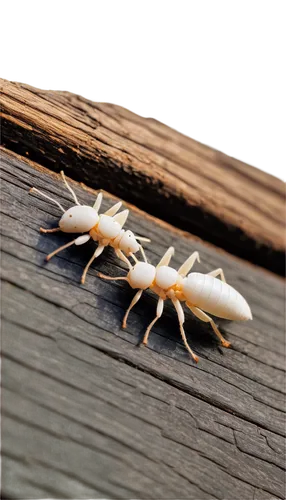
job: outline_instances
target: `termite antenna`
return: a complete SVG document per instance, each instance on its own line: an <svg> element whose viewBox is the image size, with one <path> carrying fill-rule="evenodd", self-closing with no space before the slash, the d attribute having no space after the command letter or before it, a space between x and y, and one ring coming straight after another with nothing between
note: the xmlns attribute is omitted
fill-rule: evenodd
<svg viewBox="0 0 286 500"><path fill-rule="evenodd" d="M63 181L65 185L72 195L74 200L76 204L76 205L80 205L80 204L75 193L66 180L63 170L60 173L62 177Z"/></svg>
<svg viewBox="0 0 286 500"><path fill-rule="evenodd" d="M30 193L37 193L41 195L43 197L51 201L57 205L63 212L64 214L66 211L59 202L45 194L36 188L32 187L29 192Z"/></svg>
<svg viewBox="0 0 286 500"><path fill-rule="evenodd" d="M150 243L151 241L150 239L145 237L135 236L135 238L137 241L141 241Z"/></svg>
<svg viewBox="0 0 286 500"><path fill-rule="evenodd" d="M148 263L148 261L144 250L141 244L140 246L140 250L142 255L145 262Z"/></svg>

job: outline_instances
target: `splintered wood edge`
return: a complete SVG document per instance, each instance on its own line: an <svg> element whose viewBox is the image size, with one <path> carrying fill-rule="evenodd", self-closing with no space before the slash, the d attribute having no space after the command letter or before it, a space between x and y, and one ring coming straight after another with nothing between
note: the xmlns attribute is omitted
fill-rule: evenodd
<svg viewBox="0 0 286 500"><path fill-rule="evenodd" d="M278 179L189 138L153 119L143 118L116 105L92 102L72 93L40 90L27 85L0 80L4 89L3 97L4 139L12 150L23 155L25 151L25 135L22 141L22 131L26 131L27 151L35 161L56 170L58 161L80 181L78 162L87 162L86 178L90 185L98 187L101 175L102 185L109 193L113 188L109 178L112 173L122 172L117 193L122 200L128 198L130 202L180 228L195 233L204 240L221 247L227 251L284 276L285 268L284 254L285 242L282 235L281 218L277 218L283 207L284 184ZM219 174L228 177L219 188L218 201L213 198L214 181ZM250 195L241 199L238 194L248 188L247 179L251 181ZM147 191L157 199L151 204L142 194ZM181 174L176 177L170 165L179 169ZM265 211L264 194L271 204ZM162 212L161 208L164 201L171 207ZM143 140L138 139L138 128L143 130ZM231 206L236 199L236 192L238 203L235 212ZM85 119L84 110L92 117L91 121ZM38 145L42 141L47 153ZM277 217L273 221L270 208ZM233 190L232 198L228 193L228 188ZM259 183L259 189L255 188L255 182ZM130 183L135 187L130 192ZM172 144L170 151L168 143ZM239 183L237 187L237 174Z"/></svg>

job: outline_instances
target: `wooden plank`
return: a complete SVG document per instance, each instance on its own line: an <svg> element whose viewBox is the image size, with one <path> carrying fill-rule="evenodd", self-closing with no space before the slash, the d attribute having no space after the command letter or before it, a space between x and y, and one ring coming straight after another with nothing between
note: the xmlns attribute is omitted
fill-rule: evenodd
<svg viewBox="0 0 286 500"><path fill-rule="evenodd" d="M17 84L1 80L2 88L1 106L2 110L2 139L6 147L56 171L63 169L76 180L85 182L92 187L105 189L150 213L221 247L232 253L280 274L285 273L285 189L284 182L186 137L158 122L140 117L118 106L92 102L67 92L42 91L23 84Z"/></svg>
<svg viewBox="0 0 286 500"><path fill-rule="evenodd" d="M131 313L127 331L121 329L122 317L134 292L124 284L102 281L97 276L98 271L112 275L125 272L111 251L106 251L90 270L85 286L79 286L79 278L93 246L70 248L45 264L43 256L70 238L64 234L40 235L39 226L53 227L60 214L56 206L27 193L30 187L35 186L55 196L67 208L70 204L70 198L58 176L35 164L2 150L1 256L3 330L2 335L2 498L151 498L267 500L284 497L285 437L284 291L282 279L196 239L132 207L128 227L152 238L152 245L145 251L154 264L169 245L176 244L176 254L173 262L176 267L196 248L201 254L201 264L195 267L205 272L222 265L229 282L245 295L252 308L254 321L246 323L220 322L221 329L233 345L233 349L221 350L208 325L200 323L187 313L186 329L190 343L201 359L195 367L181 343L175 313L169 305L151 335L149 348L136 347L155 311L155 298L147 292ZM90 205L96 196L94 192L74 183L76 192L81 201ZM104 207L110 206L115 200L106 194Z"/></svg>

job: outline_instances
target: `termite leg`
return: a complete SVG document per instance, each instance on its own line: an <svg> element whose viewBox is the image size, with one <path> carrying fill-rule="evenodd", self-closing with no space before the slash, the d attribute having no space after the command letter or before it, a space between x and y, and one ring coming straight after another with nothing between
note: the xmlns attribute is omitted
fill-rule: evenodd
<svg viewBox="0 0 286 500"><path fill-rule="evenodd" d="M124 262L128 265L129 269L132 269L132 266L129 260L128 259L120 249L116 248L115 251L116 254L118 258Z"/></svg>
<svg viewBox="0 0 286 500"><path fill-rule="evenodd" d="M139 262L136 256L132 253L128 254L131 256L136 264Z"/></svg>
<svg viewBox="0 0 286 500"><path fill-rule="evenodd" d="M48 261L56 254L62 250L74 244L77 245L81 245L85 243L90 239L90 235L88 234L84 234L86 235L81 235L77 237L77 238L66 244L60 247L53 252L49 254L46 258L47 262ZM47 229L47 232L54 232L53 230L49 231ZM58 229L57 227L56 230Z"/></svg>
<svg viewBox="0 0 286 500"><path fill-rule="evenodd" d="M91 258L88 262L83 272L81 279L81 284L84 284L85 282L86 275L89 268L93 261L99 256L100 256L103 251L105 247L104 245L99 245Z"/></svg>
<svg viewBox="0 0 286 500"><path fill-rule="evenodd" d="M156 268L158 268L162 266L168 266L172 257L174 254L174 247L169 247L157 265Z"/></svg>
<svg viewBox="0 0 286 500"><path fill-rule="evenodd" d="M66 244L61 246L54 251L47 255L46 257L46 261L48 261L55 255L61 251L76 243L77 238L74 240L73 240Z"/></svg>
<svg viewBox="0 0 286 500"><path fill-rule="evenodd" d="M103 196L101 192L99 193L98 194L94 204L92 208L98 212L100 208L102 201Z"/></svg>
<svg viewBox="0 0 286 500"><path fill-rule="evenodd" d="M189 273L193 266L196 260L198 260L199 263L200 261L200 259L199 252L196 251L191 254L191 255L182 265L179 269L178 272L180 275L184 277Z"/></svg>
<svg viewBox="0 0 286 500"><path fill-rule="evenodd" d="M112 280L116 281L117 280L121 280L128 281L128 279L125 275L125 277L115 277L104 275L103 273L99 272L98 274L98 278L99 277L106 280Z"/></svg>
<svg viewBox="0 0 286 500"><path fill-rule="evenodd" d="M51 229L47 229L40 227L40 232L43 233L52 233L60 231L60 228L59 227Z"/></svg>
<svg viewBox="0 0 286 500"><path fill-rule="evenodd" d="M140 246L140 250L142 255L145 262L148 263L148 261L144 250L141 244Z"/></svg>
<svg viewBox="0 0 286 500"><path fill-rule="evenodd" d="M142 343L145 345L147 345L149 335L151 330L153 326L156 322L161 316L163 311L164 304L164 300L160 297L157 304L156 316L152 322L149 325L146 330Z"/></svg>
<svg viewBox="0 0 286 500"><path fill-rule="evenodd" d="M131 310L134 306L139 300L141 297L143 290L138 290L134 297L133 298L130 304L130 305L127 310L123 319L122 326L122 328L126 328L127 324L127 322L128 316Z"/></svg>
<svg viewBox="0 0 286 500"><path fill-rule="evenodd" d="M117 203L111 207L105 212L104 211L104 215L113 216L117 213L120 208L121 208L122 202L119 202Z"/></svg>
<svg viewBox="0 0 286 500"><path fill-rule="evenodd" d="M211 325L215 333L221 342L221 344L225 347L230 347L231 343L225 339L224 338L218 329L214 322L212 318L205 313L200 309L196 307L189 305L191 304L186 303L187 307L191 310L196 317L205 322L209 322Z"/></svg>
<svg viewBox="0 0 286 500"><path fill-rule="evenodd" d="M185 320L184 312L180 302L178 299L171 299L174 306L176 310L179 322L180 330L183 341L186 348L196 363L200 360L199 359L192 350L189 345L187 341L184 329L183 324Z"/></svg>
<svg viewBox="0 0 286 500"><path fill-rule="evenodd" d="M220 276L221 280L224 282L226 282L225 276L223 271L222 268L217 268L219 269L216 269L208 273L207 274L214 277Z"/></svg>
<svg viewBox="0 0 286 500"><path fill-rule="evenodd" d="M121 228L123 227L127 219L129 214L129 210L127 209L126 209L121 212L118 213L113 216L113 220L114 220L120 224Z"/></svg>

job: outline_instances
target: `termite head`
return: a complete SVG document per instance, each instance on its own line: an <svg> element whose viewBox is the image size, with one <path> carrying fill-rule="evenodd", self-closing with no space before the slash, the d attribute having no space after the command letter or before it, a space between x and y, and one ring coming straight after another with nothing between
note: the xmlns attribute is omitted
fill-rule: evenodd
<svg viewBox="0 0 286 500"><path fill-rule="evenodd" d="M89 206L80 205L76 205L66 210L59 222L59 226L61 230L66 233L82 233L90 231L99 221L99 216L96 210Z"/></svg>
<svg viewBox="0 0 286 500"><path fill-rule="evenodd" d="M139 251L140 247L139 243L137 241L135 236L133 232L129 230L125 231L122 231L123 233L119 243L119 248L128 256L133 253L133 254Z"/></svg>
<svg viewBox="0 0 286 500"><path fill-rule="evenodd" d="M111 216L103 214L99 218L99 222L97 228L98 231L103 238L112 240L116 238L120 233L129 213L128 209L121 212L111 217Z"/></svg>
<svg viewBox="0 0 286 500"><path fill-rule="evenodd" d="M129 272L127 276L127 280L132 288L136 288L144 290L151 286L155 278L156 272L156 268L152 265L146 262L138 262Z"/></svg>

